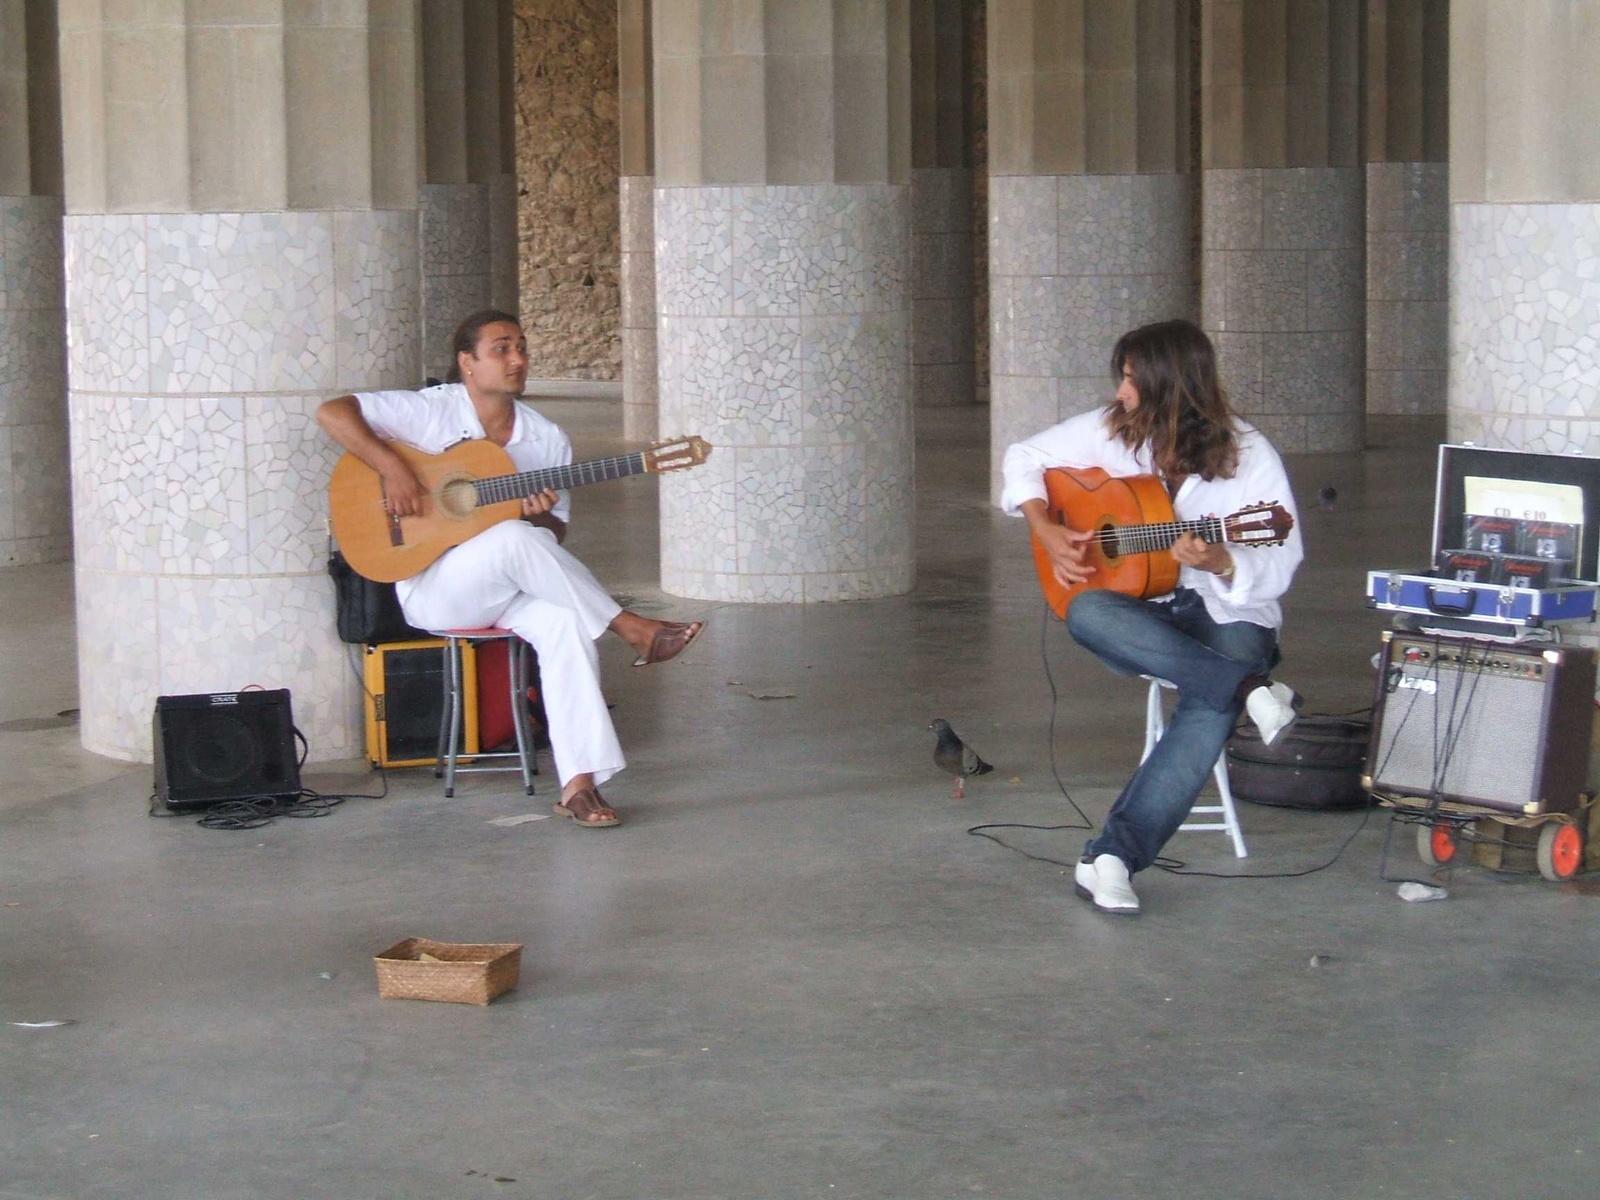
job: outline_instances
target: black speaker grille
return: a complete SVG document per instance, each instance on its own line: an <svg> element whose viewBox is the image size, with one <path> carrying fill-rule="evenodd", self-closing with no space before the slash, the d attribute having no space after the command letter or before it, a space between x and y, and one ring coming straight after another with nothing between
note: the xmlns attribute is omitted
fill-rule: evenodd
<svg viewBox="0 0 1600 1200"><path fill-rule="evenodd" d="M192 807L260 795L293 795L301 790L288 691L280 690L232 694L164 696L157 699L153 723L156 791L160 800L170 807Z"/></svg>
<svg viewBox="0 0 1600 1200"><path fill-rule="evenodd" d="M232 785L255 774L261 763L261 748L255 734L236 717L222 714L198 714L178 733L175 757L190 774L207 784Z"/></svg>

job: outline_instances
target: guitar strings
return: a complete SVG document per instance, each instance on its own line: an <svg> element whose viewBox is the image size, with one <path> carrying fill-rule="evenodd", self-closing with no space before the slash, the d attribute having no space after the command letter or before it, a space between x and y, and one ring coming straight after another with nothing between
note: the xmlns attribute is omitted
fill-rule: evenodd
<svg viewBox="0 0 1600 1200"><path fill-rule="evenodd" d="M542 490L549 486L563 487L572 483L586 484L624 477L644 471L644 457L642 452L558 467L541 469L474 481L479 506L503 502Z"/></svg>
<svg viewBox="0 0 1600 1200"><path fill-rule="evenodd" d="M1209 541L1220 542L1224 536L1223 522L1218 518L1204 518L1196 521L1181 521L1138 526L1109 526L1097 530L1091 540L1103 548L1114 546L1121 548L1124 553L1136 553L1168 548L1182 533L1194 532Z"/></svg>

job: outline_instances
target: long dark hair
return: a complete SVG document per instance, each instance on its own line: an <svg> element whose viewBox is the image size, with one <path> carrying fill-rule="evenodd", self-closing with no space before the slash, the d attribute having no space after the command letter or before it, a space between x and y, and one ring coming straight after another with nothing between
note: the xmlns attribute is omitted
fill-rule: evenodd
<svg viewBox="0 0 1600 1200"><path fill-rule="evenodd" d="M483 328L491 323L508 322L521 327L520 320L517 316L495 309L484 309L471 314L458 325L452 337L450 365L447 374L447 383L462 383L462 377L458 356L462 351L476 356L476 347Z"/></svg>
<svg viewBox="0 0 1600 1200"><path fill-rule="evenodd" d="M1112 375L1120 384L1125 368L1129 369L1140 401L1131 413L1114 400L1106 411L1107 426L1131 449L1149 446L1153 468L1170 480L1196 473L1206 480L1232 477L1238 465L1238 428L1217 377L1215 350L1208 336L1190 321L1176 320L1145 325L1123 335L1112 350Z"/></svg>

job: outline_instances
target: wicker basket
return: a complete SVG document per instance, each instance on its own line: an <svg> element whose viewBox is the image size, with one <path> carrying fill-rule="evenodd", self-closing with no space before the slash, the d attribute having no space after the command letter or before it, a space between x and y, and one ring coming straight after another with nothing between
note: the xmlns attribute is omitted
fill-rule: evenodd
<svg viewBox="0 0 1600 1200"><path fill-rule="evenodd" d="M522 944L457 944L412 937L404 939L375 957L379 997L487 1005L499 995L518 986ZM435 962L418 960L423 952L443 961Z"/></svg>

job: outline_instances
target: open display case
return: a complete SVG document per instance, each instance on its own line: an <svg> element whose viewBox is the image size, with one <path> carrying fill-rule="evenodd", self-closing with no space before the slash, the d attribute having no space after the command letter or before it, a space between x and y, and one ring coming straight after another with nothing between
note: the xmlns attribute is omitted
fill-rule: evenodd
<svg viewBox="0 0 1600 1200"><path fill-rule="evenodd" d="M1600 459L1574 455L1554 455L1445 444L1439 448L1430 566L1424 570L1386 569L1367 573L1367 602L1370 607L1421 616L1424 622L1482 637L1567 621L1595 620L1600 531Z"/></svg>

